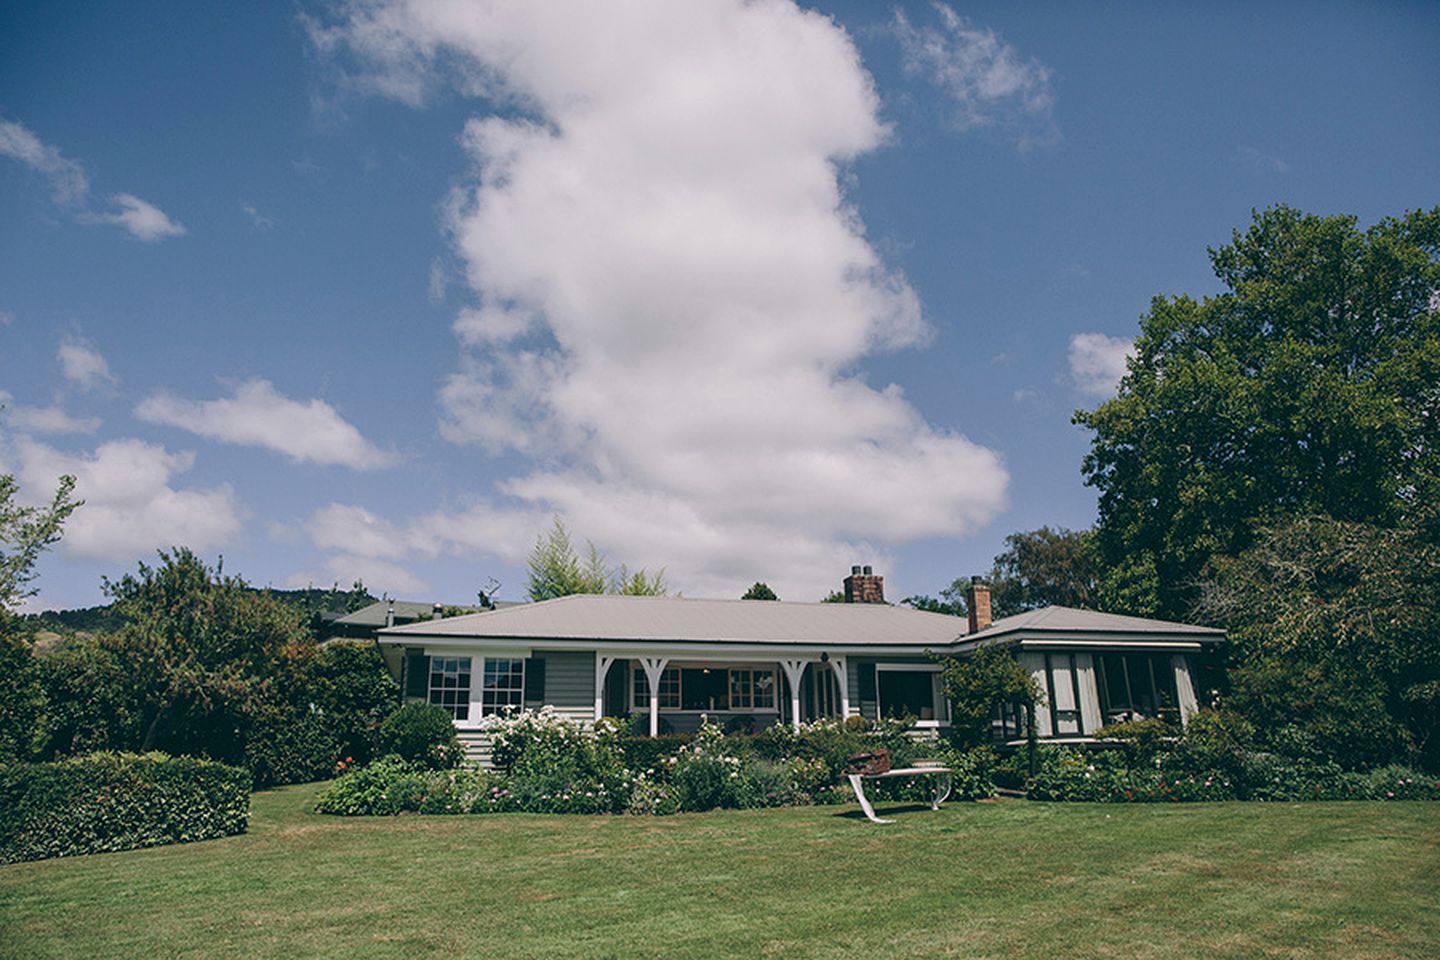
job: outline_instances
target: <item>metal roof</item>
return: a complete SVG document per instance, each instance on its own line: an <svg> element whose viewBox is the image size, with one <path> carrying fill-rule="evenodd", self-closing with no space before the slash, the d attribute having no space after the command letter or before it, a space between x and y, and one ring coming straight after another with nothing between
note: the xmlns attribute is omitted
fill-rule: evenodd
<svg viewBox="0 0 1440 960"><path fill-rule="evenodd" d="M702 642L776 644L821 644L938 649L1016 635L1103 637L1120 641L1223 640L1223 631L1212 628L1053 606L998 620L985 630L966 636L964 619L885 604L811 603L601 595L574 595L546 601L399 626L381 631L380 638L399 643L410 637L542 640L577 640L607 642Z"/></svg>
<svg viewBox="0 0 1440 960"><path fill-rule="evenodd" d="M396 619L400 621L411 621L431 617L435 603L429 602L394 600L379 600L348 614L334 619L331 623L365 627L383 627L386 622L388 608L393 604ZM498 601L496 607L504 607L518 605L512 601ZM481 609L472 605L463 609L477 611Z"/></svg>
<svg viewBox="0 0 1440 960"><path fill-rule="evenodd" d="M1106 613L1062 606L1048 606L998 620L985 629L961 638L966 642L988 640L1019 632L1057 634L1111 634L1149 637L1182 635L1195 641L1224 639L1224 630L1176 622Z"/></svg>
<svg viewBox="0 0 1440 960"><path fill-rule="evenodd" d="M811 603L601 595L575 595L536 603L395 627L381 632L382 639L399 640L406 636L588 640L626 642L701 642L830 644L936 647L952 644L966 628L963 619L884 604Z"/></svg>

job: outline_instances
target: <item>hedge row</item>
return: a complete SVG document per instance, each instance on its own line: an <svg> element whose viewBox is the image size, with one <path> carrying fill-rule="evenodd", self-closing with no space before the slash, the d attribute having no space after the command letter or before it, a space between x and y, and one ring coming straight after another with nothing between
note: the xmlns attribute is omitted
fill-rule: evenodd
<svg viewBox="0 0 1440 960"><path fill-rule="evenodd" d="M216 838L243 832L247 827L251 781L248 771L211 761L160 754L97 753L50 763L29 763L0 767L0 863L107 852Z"/></svg>

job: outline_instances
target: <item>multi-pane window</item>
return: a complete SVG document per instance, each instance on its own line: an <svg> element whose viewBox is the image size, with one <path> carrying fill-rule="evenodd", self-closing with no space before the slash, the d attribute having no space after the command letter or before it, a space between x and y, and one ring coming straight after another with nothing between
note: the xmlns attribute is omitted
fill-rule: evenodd
<svg viewBox="0 0 1440 960"><path fill-rule="evenodd" d="M944 718L937 716L936 672L908 669L881 668L876 671L877 689L881 716L888 718L912 718L922 721L933 721Z"/></svg>
<svg viewBox="0 0 1440 960"><path fill-rule="evenodd" d="M471 657L431 657L428 689L428 702L445 708L457 720L467 720L469 715L471 680Z"/></svg>
<svg viewBox="0 0 1440 960"><path fill-rule="evenodd" d="M1104 653L1096 657L1102 714L1106 724L1156 717L1175 723L1180 722L1176 673L1169 654Z"/></svg>
<svg viewBox="0 0 1440 960"><path fill-rule="evenodd" d="M482 717L502 712L507 708L521 709L524 699L524 660L520 658L485 658L482 689Z"/></svg>
<svg viewBox="0 0 1440 960"><path fill-rule="evenodd" d="M679 709L681 705L681 680L679 667L667 667L662 673L659 685L659 707L663 709ZM644 670L638 667L634 669L633 698L632 705L634 709L649 710L649 683Z"/></svg>
<svg viewBox="0 0 1440 960"><path fill-rule="evenodd" d="M775 675L772 669L729 669L730 708L734 710L773 709L775 702Z"/></svg>

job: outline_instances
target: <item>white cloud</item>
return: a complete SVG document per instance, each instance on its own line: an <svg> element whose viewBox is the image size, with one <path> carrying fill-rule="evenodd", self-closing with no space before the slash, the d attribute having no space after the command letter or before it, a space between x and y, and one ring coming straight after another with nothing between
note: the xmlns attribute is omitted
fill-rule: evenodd
<svg viewBox="0 0 1440 960"><path fill-rule="evenodd" d="M11 426L18 431L31 434L93 434L101 425L99 417L73 417L59 406L39 407L20 405L5 407L4 416Z"/></svg>
<svg viewBox="0 0 1440 960"><path fill-rule="evenodd" d="M191 469L195 457L189 452L169 453L164 447L132 439L106 442L90 455L70 455L22 436L15 441L22 492L33 502L53 494L57 477L67 473L76 476L75 496L85 501L66 523L61 549L76 556L126 563L142 559L155 550L181 545L200 550L226 544L240 533L239 509L230 486L175 489L172 478Z"/></svg>
<svg viewBox="0 0 1440 960"><path fill-rule="evenodd" d="M85 203L89 190L88 178L80 164L63 156L58 149L44 143L29 129L17 122L0 119L0 155L8 156L50 179L53 198L58 203L67 206L77 206Z"/></svg>
<svg viewBox="0 0 1440 960"><path fill-rule="evenodd" d="M553 510L612 555L633 565L669 566L675 584L689 590L748 586L760 570L794 595L821 594L850 562L919 537L963 535L991 518L1002 505L1008 478L995 453L926 421L895 386L875 389L856 370L869 353L923 342L927 332L914 291L882 262L842 189L840 166L885 142L875 91L850 39L830 18L789 4L712 0L681 5L657 0L617 6L545 3L477 5L443 0L350 6L344 25L312 31L320 45L380 93L418 103L441 77L508 109L470 121L461 139L475 170L453 200L447 222L478 303L455 321L466 356L441 390L445 437L536 456L534 470L508 479L474 538L478 549L523 556ZM452 517L434 525L436 538L461 548Z"/></svg>
<svg viewBox="0 0 1440 960"><path fill-rule="evenodd" d="M1096 333L1079 333L1071 337L1069 347L1069 367L1074 384L1081 392L1098 397L1108 397L1113 394L1120 380L1127 373L1127 359L1135 354L1133 340Z"/></svg>
<svg viewBox="0 0 1440 960"><path fill-rule="evenodd" d="M116 379L109 369L107 360L89 340L76 336L68 336L62 342L56 353L65 378L82 389L89 390L101 385L115 383Z"/></svg>
<svg viewBox="0 0 1440 960"><path fill-rule="evenodd" d="M992 30L971 25L946 4L935 3L939 26L914 26L901 9L896 11L893 29L901 45L904 68L908 73L925 77L948 98L954 123L961 130L999 127L1009 132L1022 147L1041 145L1057 140L1051 70L1034 58L1026 59Z"/></svg>
<svg viewBox="0 0 1440 960"><path fill-rule="evenodd" d="M362 507L333 503L316 511L306 523L306 528L314 545L323 550L336 550L367 558L401 557L410 549L401 531Z"/></svg>
<svg viewBox="0 0 1440 960"><path fill-rule="evenodd" d="M96 215L98 221L120 225L135 237L145 242L154 242L171 237L184 235L187 229L153 205L133 195L123 193L114 195L110 200L121 208L118 212Z"/></svg>
<svg viewBox="0 0 1440 960"><path fill-rule="evenodd" d="M190 401L165 393L152 394L135 407L135 415L143 421L173 426L207 438L242 445L264 447L286 455L295 461L342 465L363 470L393 465L397 457L381 450L365 439L357 428L342 418L334 408L318 398L302 403L279 394L267 380L255 379L238 385L233 397L207 401Z"/></svg>
<svg viewBox="0 0 1440 960"><path fill-rule="evenodd" d="M424 595L429 589L429 584L400 565L370 557L339 555L326 559L326 574L318 577L308 572L299 572L287 578L285 584L289 588L300 589L316 585L338 584L346 588L356 580L362 580L371 592L396 597Z"/></svg>
<svg viewBox="0 0 1440 960"><path fill-rule="evenodd" d="M186 233L185 228L149 202L128 193L116 193L110 200L120 208L117 212L97 213L90 211L90 182L82 166L77 162L63 156L58 149L43 142L25 126L17 122L0 119L0 156L8 156L49 178L54 201L71 209L79 222L94 224L115 224L123 227L134 236L146 242L152 242Z"/></svg>

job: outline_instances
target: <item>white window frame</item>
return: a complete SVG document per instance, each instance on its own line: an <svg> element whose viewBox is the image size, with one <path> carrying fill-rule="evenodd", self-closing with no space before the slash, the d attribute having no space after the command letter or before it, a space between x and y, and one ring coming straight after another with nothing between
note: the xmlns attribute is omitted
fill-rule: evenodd
<svg viewBox="0 0 1440 960"><path fill-rule="evenodd" d="M482 658L481 681L478 700L474 702L478 705L480 718L501 713L508 709L520 710L524 708L525 678L525 658L520 656L487 656ZM506 673L513 677L518 675L518 685L491 688L486 681L490 664L503 662L519 665L519 670L507 669ZM513 703L508 695L504 703L497 702L489 703L487 699L493 699L491 693L503 693L514 694Z"/></svg>
<svg viewBox="0 0 1440 960"><path fill-rule="evenodd" d="M913 663L877 663L875 667L876 673L875 691L877 716L881 718L885 716L883 699L881 695L881 683L879 673L884 672L907 672L937 675L942 671L939 664ZM930 720L916 719L915 728L945 728L951 725L948 699L944 695L937 683L938 677L932 676L932 708L935 718Z"/></svg>
<svg viewBox="0 0 1440 960"><path fill-rule="evenodd" d="M462 723L469 721L473 705L471 697L474 685L473 658L468 656L431 656L428 663L426 703L443 706L451 713L453 722ZM445 691L454 691L463 698L454 703L442 703ZM458 685L458 678L461 673L468 675L469 681L463 688ZM445 685L444 678L453 675L457 681L455 685ZM434 681L438 672L442 679L441 686L435 686ZM464 715L457 715L456 710L462 711ZM453 669L448 666L454 664Z"/></svg>

